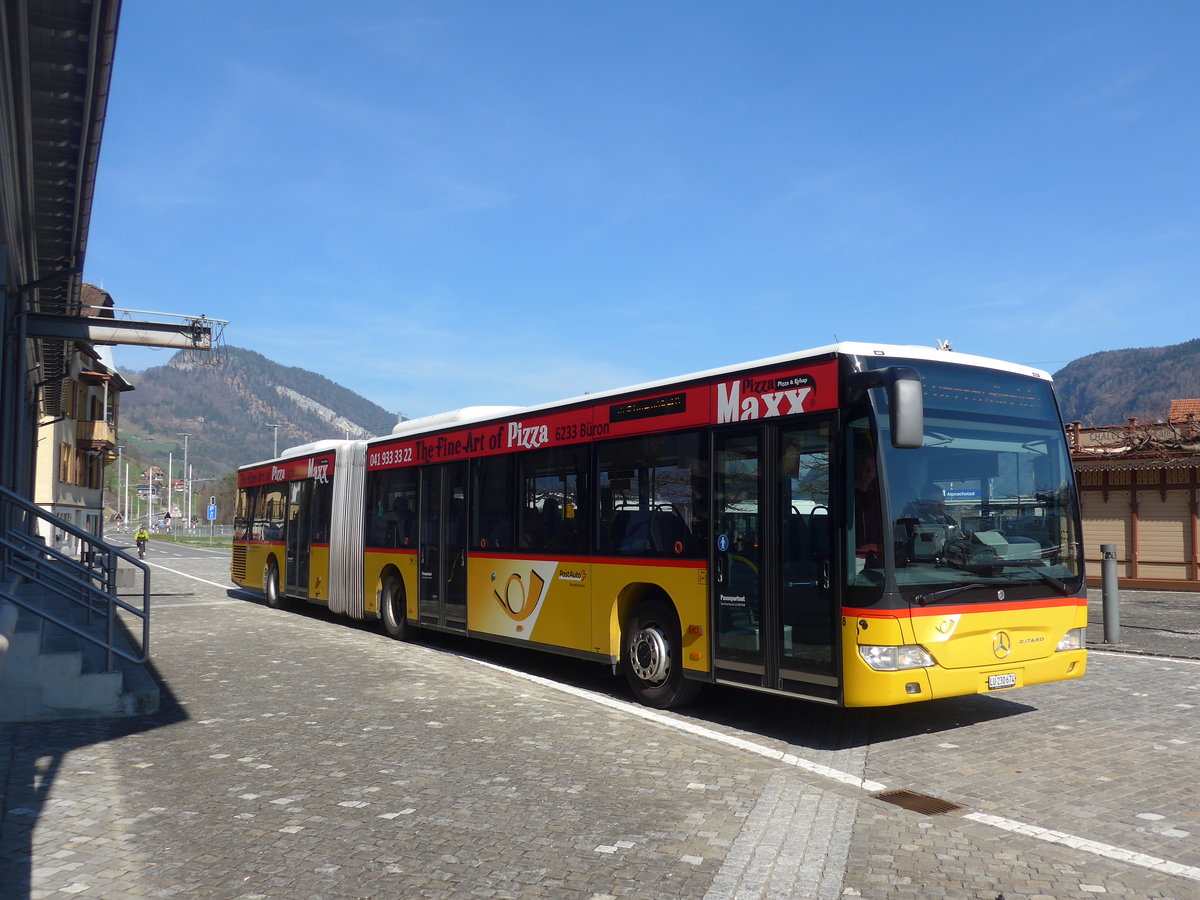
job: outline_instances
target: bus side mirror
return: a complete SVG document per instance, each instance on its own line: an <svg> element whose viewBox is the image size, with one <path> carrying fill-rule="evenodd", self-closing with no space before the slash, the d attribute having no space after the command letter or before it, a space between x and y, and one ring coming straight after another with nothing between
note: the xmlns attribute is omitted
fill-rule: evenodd
<svg viewBox="0 0 1200 900"><path fill-rule="evenodd" d="M894 366L883 369L852 373L846 380L847 402L855 402L863 397L869 388L884 387L888 392L891 439L892 446L899 449L917 449L923 445L924 430L923 417L923 395L920 377L915 368L904 366Z"/></svg>

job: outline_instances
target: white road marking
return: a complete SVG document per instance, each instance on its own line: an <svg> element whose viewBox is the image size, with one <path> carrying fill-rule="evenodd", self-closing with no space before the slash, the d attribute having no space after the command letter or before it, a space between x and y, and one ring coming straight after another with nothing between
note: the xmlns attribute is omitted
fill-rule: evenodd
<svg viewBox="0 0 1200 900"><path fill-rule="evenodd" d="M1173 862L1146 854L1056 831L985 813L967 813L963 818L1047 842L1060 844L1117 861L1126 863L1166 874L1179 876L1200 882L1200 868Z"/></svg>
<svg viewBox="0 0 1200 900"><path fill-rule="evenodd" d="M198 581L205 584L216 587L223 590L233 589L233 581L227 585L215 582L173 569L158 563L147 561L147 565L175 574Z"/></svg>
<svg viewBox="0 0 1200 900"><path fill-rule="evenodd" d="M1095 649L1089 647L1087 651L1089 655L1094 654L1112 658L1133 659L1143 660L1153 662L1170 662L1187 664L1192 665L1200 665L1200 660L1166 656L1146 656L1133 653L1127 653L1116 651L1107 651Z"/></svg>

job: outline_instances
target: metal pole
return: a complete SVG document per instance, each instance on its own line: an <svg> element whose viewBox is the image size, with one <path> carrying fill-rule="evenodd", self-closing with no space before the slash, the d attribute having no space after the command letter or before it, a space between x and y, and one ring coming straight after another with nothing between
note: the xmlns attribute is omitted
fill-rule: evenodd
<svg viewBox="0 0 1200 900"><path fill-rule="evenodd" d="M124 517L122 513L122 483L123 461L123 446L118 444L117 448L118 456L116 471L117 477L115 496L116 494L115 505L118 517L121 519L121 525L124 526Z"/></svg>
<svg viewBox="0 0 1200 900"><path fill-rule="evenodd" d="M1112 544L1105 544L1100 547L1102 555L1102 599L1104 642L1110 644L1119 643L1119 603L1117 569L1117 547Z"/></svg>
<svg viewBox="0 0 1200 900"><path fill-rule="evenodd" d="M190 472L188 458L188 443L191 433L176 433L185 438L184 447L184 457L183 474L185 494L187 495L185 529L191 529L191 495Z"/></svg>

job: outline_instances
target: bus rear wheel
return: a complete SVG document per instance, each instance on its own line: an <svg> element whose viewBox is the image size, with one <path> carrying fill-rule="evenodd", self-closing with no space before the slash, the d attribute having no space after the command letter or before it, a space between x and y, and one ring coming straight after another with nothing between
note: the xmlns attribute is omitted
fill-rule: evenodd
<svg viewBox="0 0 1200 900"><path fill-rule="evenodd" d="M622 638L622 664L629 684L637 700L647 706L663 709L684 705L697 697L701 684L684 678L682 662L683 656L680 624L671 606L661 599L652 599L639 606L629 621Z"/></svg>
<svg viewBox="0 0 1200 900"><path fill-rule="evenodd" d="M409 640L412 636L412 628L405 619L406 607L403 586L399 578L394 575L390 575L385 579L381 589L380 604L380 613L384 629L388 636L398 640Z"/></svg>
<svg viewBox="0 0 1200 900"><path fill-rule="evenodd" d="M274 609L282 609L285 605L285 599L280 589L279 573L277 565L273 559L268 563L264 573L264 594L267 605Z"/></svg>

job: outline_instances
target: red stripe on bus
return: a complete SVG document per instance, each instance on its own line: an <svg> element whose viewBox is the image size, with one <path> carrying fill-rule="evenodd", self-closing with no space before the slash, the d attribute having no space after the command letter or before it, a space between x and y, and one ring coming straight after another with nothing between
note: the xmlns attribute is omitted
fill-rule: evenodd
<svg viewBox="0 0 1200 900"><path fill-rule="evenodd" d="M1040 600L1014 601L983 601L972 604L917 606L885 610L843 607L842 615L864 618L894 618L905 613L919 617L969 614L984 612L1029 610L1087 606L1087 598L1048 598Z"/></svg>

